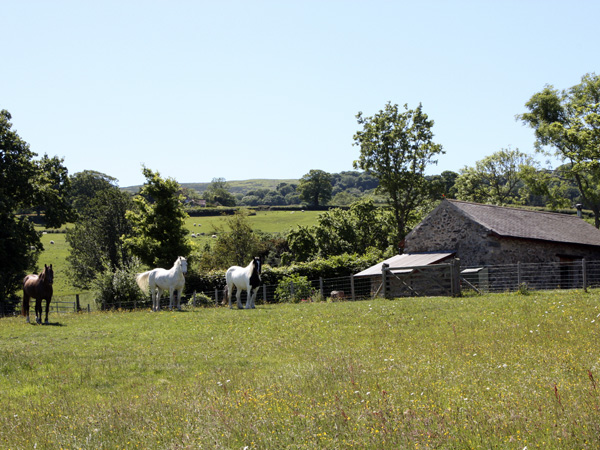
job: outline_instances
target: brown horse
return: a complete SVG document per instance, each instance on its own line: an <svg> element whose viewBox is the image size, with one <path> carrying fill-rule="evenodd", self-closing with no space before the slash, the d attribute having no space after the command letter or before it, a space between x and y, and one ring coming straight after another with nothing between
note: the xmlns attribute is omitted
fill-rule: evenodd
<svg viewBox="0 0 600 450"><path fill-rule="evenodd" d="M26 276L23 281L23 292L22 315L27 317L26 322L30 323L29 314L29 304L30 298L36 299L35 311L36 315L36 323L41 325L42 307L42 299L46 299L46 304L45 323L48 324L48 318L49 308L53 292L53 273L52 264L49 266L45 265L44 271L38 275L32 274Z"/></svg>

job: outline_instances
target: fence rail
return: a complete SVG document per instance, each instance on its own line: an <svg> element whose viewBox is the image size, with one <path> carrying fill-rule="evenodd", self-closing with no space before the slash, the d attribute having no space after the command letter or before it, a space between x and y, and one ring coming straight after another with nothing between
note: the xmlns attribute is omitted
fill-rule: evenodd
<svg viewBox="0 0 600 450"><path fill-rule="evenodd" d="M311 280L311 296L296 301L308 301L317 299L344 300L352 301L369 299L377 296L384 297L431 295L460 295L461 291L472 290L482 293L513 292L525 288L529 290L580 289L600 288L600 261L579 260L565 262L530 264L523 264L471 267L461 267L457 265L441 265L421 266L413 268L401 268L400 273L391 273L396 269L384 268L380 277L357 278L352 275L335 278ZM211 291L188 293L182 297L182 304L192 306L211 306L223 304L227 302L223 289L217 287ZM73 301L66 301L64 296L51 303L51 311L64 313L81 311L78 294ZM257 303L276 303L280 300L276 296L277 285L262 285L257 295ZM120 308L127 309L150 308L152 302L148 299L134 303L117 302L113 304L100 305L103 309ZM392 279L403 289L400 293L388 290ZM169 298L162 297L160 304L162 309L169 306ZM244 290L241 298L245 304L247 295ZM429 291L423 287L428 285L433 288ZM84 310L90 311L89 303ZM232 303L236 302L233 296Z"/></svg>

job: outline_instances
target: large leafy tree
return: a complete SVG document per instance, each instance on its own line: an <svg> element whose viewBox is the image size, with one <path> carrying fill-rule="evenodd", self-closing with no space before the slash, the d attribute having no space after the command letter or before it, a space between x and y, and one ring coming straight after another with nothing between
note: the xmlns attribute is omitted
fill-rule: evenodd
<svg viewBox="0 0 600 450"><path fill-rule="evenodd" d="M311 170L300 179L297 189L301 199L310 205L316 207L327 204L330 200L332 195L332 178L330 174L322 170Z"/></svg>
<svg viewBox="0 0 600 450"><path fill-rule="evenodd" d="M93 200L97 193L106 189L112 189L117 188L117 179L103 173L91 170L84 170L84 171L76 173L70 177L71 190L70 190L69 199L73 207L76 212L81 212L87 209L89 202Z"/></svg>
<svg viewBox="0 0 600 450"><path fill-rule="evenodd" d="M236 204L235 198L228 190L228 184L224 178L214 178L210 184L207 189L202 196L206 201L212 204L224 206L235 206Z"/></svg>
<svg viewBox="0 0 600 450"><path fill-rule="evenodd" d="M45 224L49 227L59 227L68 221L71 216L71 209L67 200L69 185L68 171L62 164L63 160L56 157L50 158L46 155L39 159L34 158L38 155L32 151L29 146L12 128L10 113L3 109L0 113L0 303L4 304L8 298L14 294L19 287L25 273L34 269L42 246L39 235L34 229L32 222L18 213L27 210L32 210L44 215Z"/></svg>
<svg viewBox="0 0 600 450"><path fill-rule="evenodd" d="M425 170L428 165L437 163L436 156L443 153L442 146L433 142L432 128L434 124L423 111L421 103L415 110L410 110L404 104L404 111L388 102L383 110L371 117L365 117L361 111L356 116L358 122L363 128L354 135L355 145L360 146L360 155L358 160L354 161L354 168L359 168L376 177L379 181L378 191L386 194L394 215L397 241L401 242L406 234L411 220L415 219L415 211L429 199L431 184L425 178Z"/></svg>
<svg viewBox="0 0 600 450"><path fill-rule="evenodd" d="M170 268L178 256L188 257L192 250L192 245L185 227L185 220L188 216L184 210L179 184L171 178L163 179L159 173L144 167L142 172L146 178L146 182L142 187L138 195L134 196L134 202L137 208L128 212L127 217L132 223L132 235L124 240L126 247L135 256L139 257L142 262L148 266Z"/></svg>
<svg viewBox="0 0 600 450"><path fill-rule="evenodd" d="M580 83L568 89L560 91L549 85L539 92L533 95L525 105L528 111L516 117L535 130L536 148L541 153L552 153L562 161L564 173L575 181L581 194L583 205L594 212L596 228L600 227L600 161L600 77L593 73L583 76Z"/></svg>
<svg viewBox="0 0 600 450"><path fill-rule="evenodd" d="M79 217L74 226L68 229L66 239L70 246L70 253L67 259L70 274L74 285L83 288L89 288L93 280L102 272L108 268L113 271L130 266L130 258L123 245L123 238L131 235L132 229L131 223L126 217L127 211L133 209L133 202L129 194L121 191L117 186L111 185L95 192L93 196L88 199L85 205L80 207Z"/></svg>
<svg viewBox="0 0 600 450"><path fill-rule="evenodd" d="M462 200L501 205L522 203L521 190L524 186L523 172L528 169L535 169L536 163L531 156L516 149L502 149L476 162L474 167L465 167L460 170L460 174L456 180L455 185L457 198Z"/></svg>

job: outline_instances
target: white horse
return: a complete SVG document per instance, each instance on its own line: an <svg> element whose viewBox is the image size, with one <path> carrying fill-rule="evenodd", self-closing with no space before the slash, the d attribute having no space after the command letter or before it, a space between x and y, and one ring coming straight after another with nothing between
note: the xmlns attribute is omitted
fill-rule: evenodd
<svg viewBox="0 0 600 450"><path fill-rule="evenodd" d="M174 300L174 291L177 290L177 309L181 311L180 303L183 289L185 284L185 280L184 276L187 272L187 263L186 258L179 256L170 270L159 268L144 272L136 275L136 282L142 291L147 292L149 287L153 305L152 311L160 311L160 299L163 291L169 290L170 300L170 305L169 307L172 311Z"/></svg>
<svg viewBox="0 0 600 450"><path fill-rule="evenodd" d="M255 300L260 283L261 262L259 258L255 257L247 267L233 266L228 269L226 273L227 295L230 309L232 306L231 297L233 293L233 288L235 285L236 291L237 305L240 310L243 306L241 300L241 291L246 289L247 293L246 309L255 308Z"/></svg>

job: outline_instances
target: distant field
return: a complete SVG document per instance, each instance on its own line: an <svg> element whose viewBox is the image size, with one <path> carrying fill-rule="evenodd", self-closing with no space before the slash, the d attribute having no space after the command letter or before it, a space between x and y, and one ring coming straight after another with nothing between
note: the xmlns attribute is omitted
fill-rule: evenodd
<svg viewBox="0 0 600 450"><path fill-rule="evenodd" d="M321 211L260 211L253 215L248 216L248 220L254 230L270 233L284 233L298 226L310 226L316 224L318 216L324 212ZM186 228L193 234L204 233L206 238L210 238L217 227L223 227L226 223L229 216L211 216L207 217L192 217L186 220Z"/></svg>
<svg viewBox="0 0 600 450"><path fill-rule="evenodd" d="M103 312L50 315L51 326L26 325L21 317L0 319L0 389L3 398L0 419L0 448L7 449L326 449L599 449L600 374L600 294L596 292L538 292L530 295L498 294L464 298L417 298L352 302L261 305L249 312L222 308L189 309L183 312Z"/></svg>
<svg viewBox="0 0 600 450"><path fill-rule="evenodd" d="M41 267L45 264L53 264L55 275L54 293L55 298L62 297L72 302L74 295L82 291L72 286L66 274L66 258L69 252L68 245L65 240L65 233L50 233L42 235L42 241L44 249L37 264ZM313 211L298 212L280 211L262 211L247 218L254 230L272 233L279 232L283 233L290 230L299 225L308 226L315 224L318 216L323 212ZM208 217L193 217L186 220L186 227L191 234L205 233L194 240L200 244L210 240L216 226L225 226L227 216L210 216ZM82 305L87 304L87 300L82 300ZM41 232L43 228L38 228Z"/></svg>

